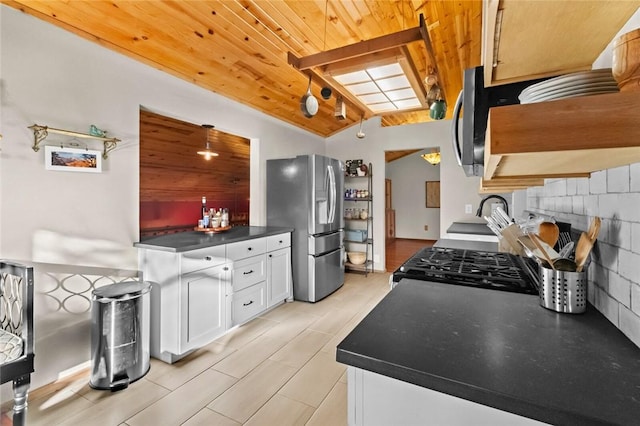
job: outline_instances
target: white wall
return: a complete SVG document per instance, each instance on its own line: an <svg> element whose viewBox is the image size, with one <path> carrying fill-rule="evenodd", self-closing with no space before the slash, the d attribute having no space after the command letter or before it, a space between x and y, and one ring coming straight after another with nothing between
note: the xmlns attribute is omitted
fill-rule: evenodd
<svg viewBox="0 0 640 426"><path fill-rule="evenodd" d="M474 214L464 214L464 204L474 204L474 212L482 197L478 196L479 178L469 178L465 176L463 170L457 165L450 142L450 120L391 127L380 127L380 118L373 118L364 122L363 129L366 135L365 139L357 139L355 135L359 126L354 126L328 138L326 150L327 155L341 160L362 158L367 163L372 163L374 236L375 241L374 254L375 270L385 271L384 222L384 207L385 161L384 152L389 150L420 149L427 147L440 147L441 151L440 177L441 185L440 236L446 233L446 229L455 221L474 220Z"/></svg>
<svg viewBox="0 0 640 426"><path fill-rule="evenodd" d="M386 164L386 178L392 180L392 206L395 210L396 220L395 226L397 238L437 240L440 235L440 208L426 208L426 196L425 181L440 181L440 165L431 165L421 158L422 154L429 153L432 149L426 149ZM428 225L428 230L423 229Z"/></svg>
<svg viewBox="0 0 640 426"><path fill-rule="evenodd" d="M36 372L32 379L35 387L56 379L59 372L89 360L89 301L91 288L137 275L137 253L132 244L138 239L139 184L139 110L141 106L160 113L197 124L210 122L222 131L251 138L251 225L265 225L265 159L307 153L325 153L323 139L123 56L2 4L0 10L2 115L1 119L0 186L0 257L34 263L36 270ZM36 153L31 148L34 133L26 127L34 123L82 132L94 124L122 141L103 164L103 172L98 174L45 171L43 149ZM45 143L54 144L70 140L52 134ZM101 142L86 140L90 149L101 149Z"/></svg>

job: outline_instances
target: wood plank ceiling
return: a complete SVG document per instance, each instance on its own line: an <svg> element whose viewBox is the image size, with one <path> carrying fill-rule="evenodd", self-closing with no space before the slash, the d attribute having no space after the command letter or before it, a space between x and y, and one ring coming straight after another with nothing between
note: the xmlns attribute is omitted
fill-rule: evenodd
<svg viewBox="0 0 640 426"><path fill-rule="evenodd" d="M421 40L407 45L410 56L422 80L437 66L439 81L447 97L449 118L456 97L462 86L463 69L480 65L482 1L424 0L278 0L142 1L119 0L99 1L3 0L3 3L77 34L94 42L299 127L325 137L359 123L361 111L347 102L347 117L343 120L334 117L335 96L325 102L320 96L320 89L327 83L315 78L311 91L319 99L320 107L317 116L306 118L300 110L300 99L307 91L308 77L287 63L287 51L302 57L419 26L420 13L424 16L434 51L435 64L430 64L425 45ZM382 115L382 126L389 126L429 121L428 110Z"/></svg>

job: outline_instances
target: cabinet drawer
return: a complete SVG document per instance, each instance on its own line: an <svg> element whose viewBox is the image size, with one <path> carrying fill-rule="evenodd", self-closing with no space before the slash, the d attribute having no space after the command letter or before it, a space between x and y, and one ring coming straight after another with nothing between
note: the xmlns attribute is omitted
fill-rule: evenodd
<svg viewBox="0 0 640 426"><path fill-rule="evenodd" d="M237 260L265 253L266 251L266 238L257 238L249 240L233 243L227 245L227 257L232 260Z"/></svg>
<svg viewBox="0 0 640 426"><path fill-rule="evenodd" d="M235 261L233 265L233 276L232 280L233 286L233 292L238 291L257 283L266 279L266 254L261 255Z"/></svg>
<svg viewBox="0 0 640 426"><path fill-rule="evenodd" d="M266 309L266 284L264 281L255 285L233 293L232 310L232 324L235 325L243 323L255 316Z"/></svg>
<svg viewBox="0 0 640 426"><path fill-rule="evenodd" d="M225 245L221 245L185 252L181 256L182 265L181 263L181 273L183 274L218 265L225 263Z"/></svg>
<svg viewBox="0 0 640 426"><path fill-rule="evenodd" d="M267 243L267 250L268 252L276 250L287 247L291 245L291 233L285 233L277 235L266 237Z"/></svg>

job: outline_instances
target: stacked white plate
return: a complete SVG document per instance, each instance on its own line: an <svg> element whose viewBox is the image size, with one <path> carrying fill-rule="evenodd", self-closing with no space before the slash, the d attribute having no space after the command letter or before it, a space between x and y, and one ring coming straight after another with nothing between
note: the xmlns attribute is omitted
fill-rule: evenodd
<svg viewBox="0 0 640 426"><path fill-rule="evenodd" d="M569 98L573 97L618 92L619 90L616 82L612 75L611 69L599 69L588 71L580 72L559 76L530 86L523 90L519 96L520 104L524 104Z"/></svg>

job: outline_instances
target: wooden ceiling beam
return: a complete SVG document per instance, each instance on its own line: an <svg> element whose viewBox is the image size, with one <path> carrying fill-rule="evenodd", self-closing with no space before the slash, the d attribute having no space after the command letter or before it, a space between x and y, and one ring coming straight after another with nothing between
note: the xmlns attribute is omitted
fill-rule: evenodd
<svg viewBox="0 0 640 426"><path fill-rule="evenodd" d="M311 68L318 67L372 53L403 46L409 43L421 40L422 38L420 27L416 27L405 30L349 45L300 58L297 58L292 52L288 52L288 63L302 72Z"/></svg>

